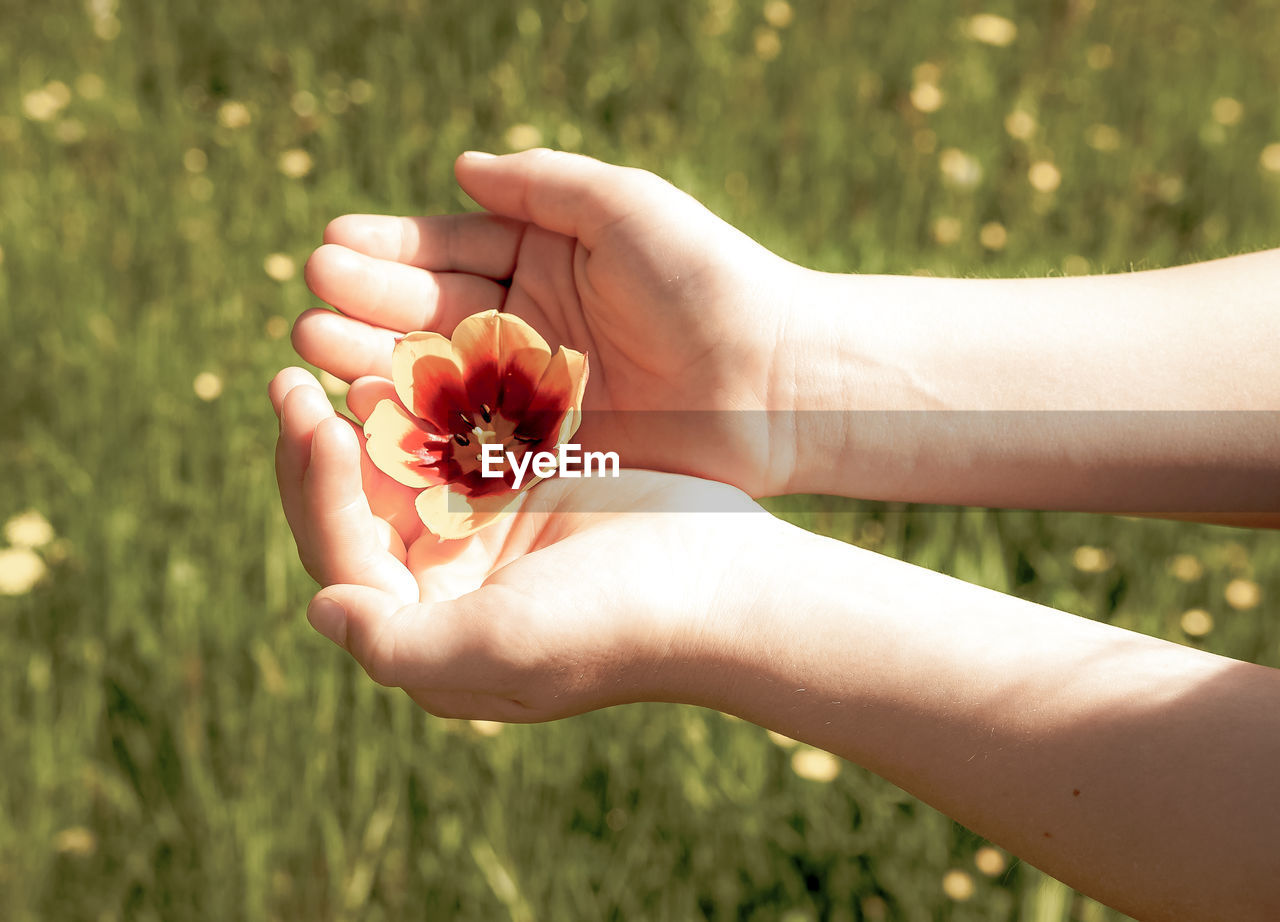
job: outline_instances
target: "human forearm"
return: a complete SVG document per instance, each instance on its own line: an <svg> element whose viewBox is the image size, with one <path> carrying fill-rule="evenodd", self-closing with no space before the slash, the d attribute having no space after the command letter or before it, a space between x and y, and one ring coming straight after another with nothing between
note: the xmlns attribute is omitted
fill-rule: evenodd
<svg viewBox="0 0 1280 922"><path fill-rule="evenodd" d="M692 698L842 755L884 776L1029 861L1082 890L1143 919L1272 918L1280 911L1280 848L1274 843L1280 810L1274 776L1280 753L1280 674L1057 612L844 545L787 530L754 565L747 614L713 623Z"/></svg>
<svg viewBox="0 0 1280 922"><path fill-rule="evenodd" d="M1280 250L1172 269L1088 278L1000 280L811 275L796 307L804 362L792 359L796 406L810 410L813 450L799 460L793 489L909 501L1163 513L1248 512L1280 509L1280 382L1270 348L1280 337Z"/></svg>

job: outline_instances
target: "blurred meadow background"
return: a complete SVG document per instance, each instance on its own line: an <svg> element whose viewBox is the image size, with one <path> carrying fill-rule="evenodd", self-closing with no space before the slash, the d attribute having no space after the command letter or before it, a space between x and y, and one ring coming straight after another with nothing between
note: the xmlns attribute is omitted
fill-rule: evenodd
<svg viewBox="0 0 1280 922"><path fill-rule="evenodd" d="M784 256L825 270L980 275L1080 274L1181 263L1280 244L1280 2L1094 0L643 0L368 0L362 3L0 0L0 483L0 917L9 920L953 920L1106 921L1119 918L864 771L740 722L692 708L638 705L537 727L434 720L367 677L304 623L310 592L276 501L271 460L276 427L264 390L274 371L292 362L290 321L313 302L299 275L328 218L347 212L429 213L472 208L452 183L451 161L460 150L558 146L657 171ZM1240 658L1280 666L1280 536L1174 523L1078 515L923 509L814 499L785 509L807 527L1071 611Z"/></svg>

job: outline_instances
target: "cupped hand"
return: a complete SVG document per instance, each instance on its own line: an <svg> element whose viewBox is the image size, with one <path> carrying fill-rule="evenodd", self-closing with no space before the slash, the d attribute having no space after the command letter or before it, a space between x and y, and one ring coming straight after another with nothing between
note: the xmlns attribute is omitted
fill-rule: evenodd
<svg viewBox="0 0 1280 922"><path fill-rule="evenodd" d="M562 344L589 353L592 373L579 440L588 449L618 451L624 466L652 468L727 481L756 496L784 491L795 464L794 440L776 436L764 411L795 409L795 364L786 347L793 320L789 308L808 271L784 261L720 220L693 199L652 174L561 152L538 150L504 156L462 155L455 166L459 184L486 212L421 218L350 215L333 220L307 266L308 285L340 313L316 309L302 314L295 327L294 344L302 358L348 381L367 375L389 377L391 350L399 333L421 329L450 334L461 318L495 307L521 317L546 337L553 348Z"/></svg>
<svg viewBox="0 0 1280 922"><path fill-rule="evenodd" d="M277 375L270 393L281 423L276 465L282 502L305 566L323 587L307 610L314 627L352 654L376 682L404 688L419 705L435 715L528 722L551 719L610 705L642 700L694 701L698 685L713 681L715 656L708 641L751 603L750 578L783 526L742 493L724 484L646 471L624 471L622 477L546 481L529 492L520 511L469 538L443 542L419 528L406 527L414 494L363 462L358 426L336 414L314 377L295 367ZM351 390L348 403L358 418L380 399L386 382L363 378Z"/></svg>

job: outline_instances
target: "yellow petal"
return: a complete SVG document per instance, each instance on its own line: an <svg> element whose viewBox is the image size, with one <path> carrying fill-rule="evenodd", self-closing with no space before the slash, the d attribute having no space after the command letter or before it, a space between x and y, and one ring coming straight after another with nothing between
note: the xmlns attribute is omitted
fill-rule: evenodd
<svg viewBox="0 0 1280 922"><path fill-rule="evenodd" d="M370 459L378 469L400 483L412 487L429 487L442 483L444 478L429 464L438 458L445 437L426 432L395 400L383 399L377 404L365 423L364 432L367 439L366 450Z"/></svg>
<svg viewBox="0 0 1280 922"><path fill-rule="evenodd" d="M463 405L462 398L465 392L461 370L455 361L452 345L447 338L433 332L415 332L407 335L394 347L392 361L392 376L397 395L405 407L413 414L429 422L441 432L449 430L446 420L449 407Z"/></svg>
<svg viewBox="0 0 1280 922"><path fill-rule="evenodd" d="M538 438L540 447L559 444L571 438L581 422L581 407L589 372L587 358L582 352L561 347L552 359L538 384L536 393L525 412L520 429L528 436Z"/></svg>
<svg viewBox="0 0 1280 922"><path fill-rule="evenodd" d="M491 310L473 315L463 320L455 330L452 339L455 361L462 370L473 407L487 406L494 409L500 406L509 418L514 418L529 401L534 387L544 372L551 358L551 351L545 340L523 320L513 315Z"/></svg>
<svg viewBox="0 0 1280 922"><path fill-rule="evenodd" d="M524 350L535 350L550 358L551 350L544 338L525 321L516 315L489 310L469 316L459 323L452 337L454 349L462 367L467 368L466 360L473 356L482 358L495 354L511 355Z"/></svg>
<svg viewBox="0 0 1280 922"><path fill-rule="evenodd" d="M568 414L562 424L558 439L560 443L568 441L576 432L582 420L582 405L589 373L588 357L583 353L561 347L561 352L565 353L566 371L570 383L569 388L572 395Z"/></svg>
<svg viewBox="0 0 1280 922"><path fill-rule="evenodd" d="M468 497L450 490L446 485L432 486L420 493L416 501L416 506L420 519L432 533L443 539L449 540L467 537L514 511L523 498L525 491L496 493L478 497Z"/></svg>

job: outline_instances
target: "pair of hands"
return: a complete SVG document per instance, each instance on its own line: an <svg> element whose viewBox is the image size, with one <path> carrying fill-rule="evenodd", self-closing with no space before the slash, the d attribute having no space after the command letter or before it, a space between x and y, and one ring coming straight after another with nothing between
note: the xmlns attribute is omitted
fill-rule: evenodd
<svg viewBox="0 0 1280 922"><path fill-rule="evenodd" d="M399 333L421 329L449 334L464 317L493 307L521 316L549 340L588 352L593 368L578 439L586 449L615 450L629 469L620 480L551 480L528 494L522 511L468 539L443 542L423 529L412 506L416 492L388 478L367 461L358 426L336 414L314 377L297 367L283 370L269 389L281 425L276 464L281 498L304 565L323 587L307 611L314 627L351 652L375 680L404 689L432 714L518 721L542 720L634 700L697 700L719 637L733 637L732 621L750 607L753 590L745 574L760 573L789 528L763 513L749 497L787 491L795 472L795 450L766 430L765 414L728 412L796 409L798 361L787 353L787 304L803 273L717 219L695 201L653 175L563 153L533 151L502 157L463 155L455 166L459 183L487 212L415 219L351 215L333 221L307 267L308 285L339 312L308 310L295 325L294 344L302 358L352 383L347 400L352 417L362 422L380 399L395 396L389 377L392 348Z"/></svg>

